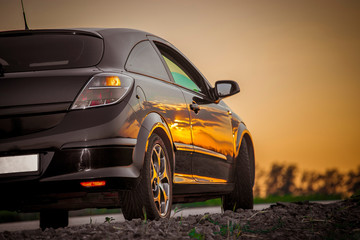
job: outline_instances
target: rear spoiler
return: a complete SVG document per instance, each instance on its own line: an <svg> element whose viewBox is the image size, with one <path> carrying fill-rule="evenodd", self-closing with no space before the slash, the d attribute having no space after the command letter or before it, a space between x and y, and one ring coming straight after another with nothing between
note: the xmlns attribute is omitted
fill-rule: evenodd
<svg viewBox="0 0 360 240"><path fill-rule="evenodd" d="M104 38L97 32L89 29L90 30L70 29L40 29L38 30L17 30L0 32L0 37L6 37L27 35L40 34L55 34L74 35L86 35L96 37L102 39Z"/></svg>

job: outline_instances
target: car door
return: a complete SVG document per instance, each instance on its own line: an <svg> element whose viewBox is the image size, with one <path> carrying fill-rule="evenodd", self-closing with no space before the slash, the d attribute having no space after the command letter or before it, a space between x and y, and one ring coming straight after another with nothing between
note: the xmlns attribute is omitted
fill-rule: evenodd
<svg viewBox="0 0 360 240"><path fill-rule="evenodd" d="M210 85L193 65L179 52L167 45L160 43L156 43L166 64L175 84L180 86L184 95L190 115L191 130L193 150L192 151L192 174L197 183L224 183L229 180L230 172L234 149L233 144L233 137L231 121L231 112L226 104L222 101L216 104L211 95Z"/></svg>
<svg viewBox="0 0 360 240"><path fill-rule="evenodd" d="M191 174L191 166L192 140L189 114L183 94L180 89L171 82L166 69L158 53L150 41L142 41L135 45L128 58L125 68L136 80L136 100L130 104L136 112L139 119L144 119L149 113L154 112L160 114L165 120L171 133L172 139L175 145L180 146L175 154L176 163L175 166L175 173L180 173L184 176L186 176L185 180L189 179L193 181ZM179 178L174 174L174 180L180 182L184 178Z"/></svg>

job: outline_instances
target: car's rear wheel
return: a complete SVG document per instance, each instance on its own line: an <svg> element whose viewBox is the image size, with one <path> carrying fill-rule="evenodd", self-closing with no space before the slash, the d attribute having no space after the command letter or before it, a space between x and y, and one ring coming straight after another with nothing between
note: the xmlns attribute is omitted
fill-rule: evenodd
<svg viewBox="0 0 360 240"><path fill-rule="evenodd" d="M254 178L253 174L253 169L251 169L253 165L250 161L251 161L246 140L247 139L243 138L241 143L239 155L237 159L235 171L235 185L234 190L230 193L223 196L222 200L222 204L223 210L230 210L234 211L239 208L246 209L253 209L253 178Z"/></svg>
<svg viewBox="0 0 360 240"><path fill-rule="evenodd" d="M166 218L170 216L172 201L172 178L169 158L166 147L162 139L156 134L152 134L148 141L148 147L145 156L144 165L142 170L140 183L131 191L124 192L121 194L122 200L122 211L125 219L130 220L134 218L142 218L153 219Z"/></svg>
<svg viewBox="0 0 360 240"><path fill-rule="evenodd" d="M59 228L68 226L68 211L64 210L44 210L40 212L40 227L43 231L44 230L47 228Z"/></svg>

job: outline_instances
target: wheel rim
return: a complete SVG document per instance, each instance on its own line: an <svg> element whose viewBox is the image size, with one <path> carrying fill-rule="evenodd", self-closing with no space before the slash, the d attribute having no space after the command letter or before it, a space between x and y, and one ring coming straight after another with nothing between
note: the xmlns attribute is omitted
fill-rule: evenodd
<svg viewBox="0 0 360 240"><path fill-rule="evenodd" d="M153 148L151 154L151 160L150 173L151 181L150 181L153 194L153 199L158 212L162 218L167 214L169 206L171 194L170 191L170 181L168 173L167 161L166 156L162 147L157 143Z"/></svg>

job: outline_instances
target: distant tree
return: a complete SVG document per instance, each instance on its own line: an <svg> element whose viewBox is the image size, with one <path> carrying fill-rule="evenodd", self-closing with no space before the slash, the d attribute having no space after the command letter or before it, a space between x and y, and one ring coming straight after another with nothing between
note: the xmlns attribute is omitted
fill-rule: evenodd
<svg viewBox="0 0 360 240"><path fill-rule="evenodd" d="M329 169L322 175L320 175L321 185L319 189L318 190L319 193L328 195L331 194L340 194L344 191L343 186L344 175L337 170L338 169Z"/></svg>
<svg viewBox="0 0 360 240"><path fill-rule="evenodd" d="M266 191L267 195L281 195L290 194L294 192L296 188L295 181L297 169L297 165L291 164L287 166L285 164L275 163L271 166L271 168L267 178L266 187L267 187Z"/></svg>
<svg viewBox="0 0 360 240"><path fill-rule="evenodd" d="M357 168L357 171L352 171L354 170L349 171L347 175L347 180L345 181L345 185L347 189L347 195L358 194L360 194L360 164Z"/></svg>
<svg viewBox="0 0 360 240"><path fill-rule="evenodd" d="M314 194L318 191L317 190L319 183L320 178L320 174L314 171L304 171L302 174L300 181L301 185L299 187L299 193L303 195L307 195Z"/></svg>
<svg viewBox="0 0 360 240"><path fill-rule="evenodd" d="M271 167L270 171L267 178L266 187L266 194L269 195L275 195L279 194L279 189L281 188L281 184L282 180L281 180L284 167L285 167L284 164L274 163L273 163Z"/></svg>
<svg viewBox="0 0 360 240"><path fill-rule="evenodd" d="M282 195L294 193L295 189L296 189L295 180L295 175L297 171L297 166L293 164L290 165L284 168L281 180L281 186L279 190L279 193Z"/></svg>
<svg viewBox="0 0 360 240"><path fill-rule="evenodd" d="M255 169L255 181L253 191L255 197L262 197L263 195L263 187L264 177L266 176L266 172L260 166L256 164Z"/></svg>

